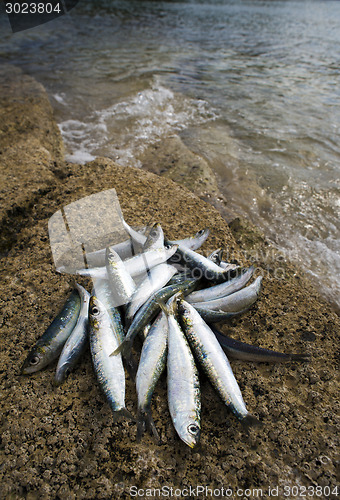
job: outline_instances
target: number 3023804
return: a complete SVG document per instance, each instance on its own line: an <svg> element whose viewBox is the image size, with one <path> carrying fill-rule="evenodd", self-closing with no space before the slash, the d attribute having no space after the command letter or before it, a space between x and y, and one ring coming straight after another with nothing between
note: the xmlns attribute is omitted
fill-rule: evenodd
<svg viewBox="0 0 340 500"><path fill-rule="evenodd" d="M62 8L59 2L55 4L49 3L45 3L41 2L37 3L30 2L30 3L7 2L5 3L6 13L9 14L44 14L59 13L63 12Z"/></svg>

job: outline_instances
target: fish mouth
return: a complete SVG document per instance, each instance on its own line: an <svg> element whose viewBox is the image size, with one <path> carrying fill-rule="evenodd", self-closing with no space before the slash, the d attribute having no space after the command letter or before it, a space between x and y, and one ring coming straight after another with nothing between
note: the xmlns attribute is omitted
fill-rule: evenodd
<svg viewBox="0 0 340 500"><path fill-rule="evenodd" d="M195 448L198 444L200 436L200 432L197 432L199 433L195 436L190 436L182 438L182 439L191 449Z"/></svg>
<svg viewBox="0 0 340 500"><path fill-rule="evenodd" d="M53 385L57 387L61 385L69 375L71 371L69 364L65 364L67 365L63 365L61 369L56 372L53 382Z"/></svg>
<svg viewBox="0 0 340 500"><path fill-rule="evenodd" d="M195 441L184 439L183 440L185 443L186 444L192 449L196 447L198 443L199 442L195 440Z"/></svg>
<svg viewBox="0 0 340 500"><path fill-rule="evenodd" d="M32 367L31 367L24 362L20 370L20 375L28 375L34 373L34 372L38 370L36 370Z"/></svg>

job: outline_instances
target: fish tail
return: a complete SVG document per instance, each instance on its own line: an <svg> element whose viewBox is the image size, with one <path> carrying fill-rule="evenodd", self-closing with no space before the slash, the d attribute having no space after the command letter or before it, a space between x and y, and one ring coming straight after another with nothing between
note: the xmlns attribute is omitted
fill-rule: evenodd
<svg viewBox="0 0 340 500"><path fill-rule="evenodd" d="M135 380L136 375L138 367L138 364L135 358L131 352L129 352L123 356L124 358L124 363L127 370L131 378L131 379Z"/></svg>
<svg viewBox="0 0 340 500"><path fill-rule="evenodd" d="M248 432L249 432L249 429L253 427L263 427L264 424L254 416L248 413L241 421L241 423L244 429Z"/></svg>
<svg viewBox="0 0 340 500"><path fill-rule="evenodd" d="M311 357L311 355L307 353L303 353L299 354L290 354L289 357L289 361L295 361L306 362L310 361Z"/></svg>
<svg viewBox="0 0 340 500"><path fill-rule="evenodd" d="M133 421L135 421L136 420L134 416L124 407L123 409L117 410L113 412L114 419L114 423L118 421L122 418L127 418Z"/></svg>
<svg viewBox="0 0 340 500"><path fill-rule="evenodd" d="M139 443L140 441L146 429L147 429L150 434L155 437L158 442L160 442L160 438L153 419L151 414L151 410L149 409L147 410L138 410L137 417L137 436L136 438Z"/></svg>

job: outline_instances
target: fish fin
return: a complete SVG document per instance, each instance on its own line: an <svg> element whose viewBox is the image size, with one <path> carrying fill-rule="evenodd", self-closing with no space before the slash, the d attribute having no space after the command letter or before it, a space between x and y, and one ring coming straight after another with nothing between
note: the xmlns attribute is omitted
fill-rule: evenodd
<svg viewBox="0 0 340 500"><path fill-rule="evenodd" d="M243 427L246 432L249 432L249 429L253 427L263 427L264 424L254 416L248 413L246 417L241 420L241 423Z"/></svg>
<svg viewBox="0 0 340 500"><path fill-rule="evenodd" d="M118 421L122 418L127 418L135 422L136 420L134 416L133 416L125 407L121 409L113 412L114 419L114 423Z"/></svg>
<svg viewBox="0 0 340 500"><path fill-rule="evenodd" d="M128 356L129 353L131 349L132 341L125 338L122 342L110 355L110 357L113 356L115 356L121 353L124 356Z"/></svg>
<svg viewBox="0 0 340 500"><path fill-rule="evenodd" d="M289 357L289 361L293 361L308 362L311 360L311 355L307 353L302 353L300 354L290 354Z"/></svg>
<svg viewBox="0 0 340 500"><path fill-rule="evenodd" d="M165 303L160 299L159 298L156 302L159 306L166 316L167 317L169 317L169 312L167 308Z"/></svg>
<svg viewBox="0 0 340 500"><path fill-rule="evenodd" d="M141 442L140 441L145 431L146 428L150 434L150 435L154 436L157 441L160 442L160 438L154 422L151 414L151 410L150 409L146 411L138 410L137 419L137 442Z"/></svg>

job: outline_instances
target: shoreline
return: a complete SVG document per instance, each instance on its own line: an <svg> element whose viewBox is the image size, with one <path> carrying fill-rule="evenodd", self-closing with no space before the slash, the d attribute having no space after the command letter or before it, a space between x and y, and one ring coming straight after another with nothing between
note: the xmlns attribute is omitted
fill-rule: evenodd
<svg viewBox="0 0 340 500"><path fill-rule="evenodd" d="M0 274L1 300L0 319L2 343L0 385L2 394L0 495L4 498L128 498L132 485L141 488L160 488L167 485L180 488L202 484L210 488L279 487L282 493L284 486L336 486L337 423L337 355L340 319L319 296L302 271L292 264L281 260L258 229L242 218L235 217L228 225L217 210L186 188L171 181L171 171L162 178L146 170L119 166L109 159L98 158L85 166L64 162L63 146L45 90L33 79L12 66L0 67L0 78L2 119L0 123L1 205L1 261ZM211 227L211 235L202 249L206 253L222 246L241 263L246 264L248 254L265 277L260 298L248 312L225 323L223 332L242 341L285 352L308 352L313 356L310 363L279 364L231 362L249 410L263 421L264 427L246 434L221 402L205 379L201 380L202 402L202 435L200 449L191 450L181 443L172 426L167 408L165 376L159 382L153 404L153 414L163 442L158 447L148 435L137 445L135 424L123 421L113 425L111 412L96 383L88 352L63 386L56 389L52 385L54 366L26 378L17 374L28 351L56 314L72 287L69 277L55 273L49 246L47 224L49 217L62 206L82 197L110 187L116 187L124 214L129 224L142 224L151 219L160 221L170 238L185 236L205 227ZM180 164L184 155L173 156L181 148L176 138L160 151L153 150L148 161L158 169L167 154ZM200 166L195 182L202 190L202 198L215 186L214 181L199 183L205 165ZM128 409L135 413L136 399L133 382L127 379ZM192 155L188 168L195 166L197 159ZM283 277L275 274L278 267L284 271Z"/></svg>

